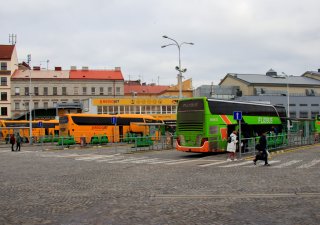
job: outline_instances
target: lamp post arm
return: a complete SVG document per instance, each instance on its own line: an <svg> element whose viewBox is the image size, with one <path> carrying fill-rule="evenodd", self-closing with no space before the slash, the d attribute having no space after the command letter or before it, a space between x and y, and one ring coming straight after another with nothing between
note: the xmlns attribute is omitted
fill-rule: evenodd
<svg viewBox="0 0 320 225"><path fill-rule="evenodd" d="M179 87L179 99L183 98L182 97L182 72L186 72L184 71L186 70L182 71L181 64L181 46L185 44L193 45L193 43L189 42L183 42L179 44L176 40L165 35L164 34L163 38L168 39L174 42L166 45L161 46L161 48L165 48L165 47L173 45L177 46L179 55L179 65L177 70L179 71L178 79Z"/></svg>

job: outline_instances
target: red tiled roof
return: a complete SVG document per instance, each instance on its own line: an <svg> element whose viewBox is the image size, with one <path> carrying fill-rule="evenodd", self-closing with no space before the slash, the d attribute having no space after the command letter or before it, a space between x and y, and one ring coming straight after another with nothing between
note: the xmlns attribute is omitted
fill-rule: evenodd
<svg viewBox="0 0 320 225"><path fill-rule="evenodd" d="M0 45L0 60L11 60L11 57L15 46L13 45Z"/></svg>
<svg viewBox="0 0 320 225"><path fill-rule="evenodd" d="M12 76L12 79L25 78L29 79L29 75L31 74L31 78L34 79L69 79L69 71L67 70L58 71L46 70L15 70L15 71Z"/></svg>
<svg viewBox="0 0 320 225"><path fill-rule="evenodd" d="M165 86L153 85L155 86L147 85L124 85L124 93L127 94L132 94L130 93L135 92L138 94L159 94L164 91L168 89L171 86Z"/></svg>
<svg viewBox="0 0 320 225"><path fill-rule="evenodd" d="M122 73L120 70L71 70L70 73L70 79L82 79L101 80L124 80Z"/></svg>

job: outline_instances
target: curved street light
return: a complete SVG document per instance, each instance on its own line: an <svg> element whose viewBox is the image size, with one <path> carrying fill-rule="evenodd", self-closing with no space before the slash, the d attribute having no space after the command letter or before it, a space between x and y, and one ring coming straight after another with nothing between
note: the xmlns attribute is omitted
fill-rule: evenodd
<svg viewBox="0 0 320 225"><path fill-rule="evenodd" d="M31 106L32 100L31 87L32 89L31 76L31 69L29 65L30 64L21 64L17 67L23 71L28 71L29 73L29 137L29 143L32 144L34 144L33 143L32 136L33 138L32 129L32 110Z"/></svg>
<svg viewBox="0 0 320 225"><path fill-rule="evenodd" d="M289 85L289 77L286 73L282 72L282 73L285 77L286 78L287 94L287 118L288 116L287 125L288 138L288 142L289 144L289 140L290 126L290 119L289 121L290 115L290 100Z"/></svg>
<svg viewBox="0 0 320 225"><path fill-rule="evenodd" d="M188 70L186 68L182 69L181 64L181 46L185 44L192 45L194 45L194 43L190 42L183 42L179 44L176 40L165 35L161 36L166 39L168 39L174 42L166 45L161 46L161 48L163 48L174 45L177 46L179 55L179 66L177 66L174 68L178 71L179 71L178 79L179 87L179 99L183 98L182 97L182 73L184 73Z"/></svg>

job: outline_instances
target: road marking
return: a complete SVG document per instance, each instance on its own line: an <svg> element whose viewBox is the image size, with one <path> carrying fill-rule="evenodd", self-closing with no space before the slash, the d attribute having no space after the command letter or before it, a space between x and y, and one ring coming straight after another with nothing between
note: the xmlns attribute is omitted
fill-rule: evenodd
<svg viewBox="0 0 320 225"><path fill-rule="evenodd" d="M83 155L76 154L69 153L65 154L57 155L52 155L52 157L65 158L70 158L85 157L94 156L94 154L81 154Z"/></svg>
<svg viewBox="0 0 320 225"><path fill-rule="evenodd" d="M199 165L199 167L205 167L217 165L225 163L227 163L227 161L223 160L225 161L219 161L207 164L206 164Z"/></svg>
<svg viewBox="0 0 320 225"><path fill-rule="evenodd" d="M134 163L136 161L142 160L146 158L147 157L136 158L132 158L133 157L129 158L115 159L113 160L115 161L110 160L110 161L107 162L109 163Z"/></svg>
<svg viewBox="0 0 320 225"><path fill-rule="evenodd" d="M178 160L163 159L160 159L156 158L158 159L154 162L147 163L150 164L157 164L166 163L180 161ZM160 160L162 161L159 161Z"/></svg>
<svg viewBox="0 0 320 225"><path fill-rule="evenodd" d="M303 168L309 168L319 163L320 163L320 160L313 160L310 162L305 164L298 167L296 167L300 169Z"/></svg>
<svg viewBox="0 0 320 225"><path fill-rule="evenodd" d="M98 159L107 158L111 158L117 155L94 155L92 156L87 157L75 158L75 160L89 161L93 161Z"/></svg>
<svg viewBox="0 0 320 225"><path fill-rule="evenodd" d="M279 165L278 166L274 166L271 168L282 168L290 166L297 163L301 162L303 160L293 160Z"/></svg>
<svg viewBox="0 0 320 225"><path fill-rule="evenodd" d="M202 195L184 194L186 195L163 194L155 195L150 197L156 198L167 199L202 199L215 198L219 199L221 198L225 199L230 198L277 198L293 198L297 197L299 198L304 197L311 198L320 197L320 193L299 193L295 192L297 193L267 193L247 194L220 194Z"/></svg>
<svg viewBox="0 0 320 225"><path fill-rule="evenodd" d="M245 165L254 163L251 161L244 161L246 162L236 163L232 162L232 164L225 165L223 166L218 166L221 167L227 168L231 167L235 167Z"/></svg>
<svg viewBox="0 0 320 225"><path fill-rule="evenodd" d="M36 151L17 151L19 152L13 151L16 153L21 153L19 154L23 153L21 154L26 153L36 153ZM10 152L12 152L11 149ZM8 150L8 152L9 152L9 151Z"/></svg>
<svg viewBox="0 0 320 225"><path fill-rule="evenodd" d="M186 163L194 161L199 161L197 160L189 160L179 159L181 160L176 160L176 162L167 162L163 164L169 165L173 165L177 164Z"/></svg>
<svg viewBox="0 0 320 225"><path fill-rule="evenodd" d="M115 160L120 160L126 158L123 156L113 156L115 157L111 157L107 159L100 159L94 160L97 162L107 162Z"/></svg>
<svg viewBox="0 0 320 225"><path fill-rule="evenodd" d="M148 163L151 164L159 164L163 163L164 164L168 163L181 161L181 158L180 160L176 160L164 159L163 160L161 159L157 159L157 161L155 162ZM160 161L158 161L158 160L162 160Z"/></svg>
<svg viewBox="0 0 320 225"><path fill-rule="evenodd" d="M257 165L254 165L252 161L252 165L246 166L244 167L251 167L264 166L264 161L259 162L258 160ZM275 163L282 162L278 160L270 160L272 161L268 161L268 162L271 166Z"/></svg>

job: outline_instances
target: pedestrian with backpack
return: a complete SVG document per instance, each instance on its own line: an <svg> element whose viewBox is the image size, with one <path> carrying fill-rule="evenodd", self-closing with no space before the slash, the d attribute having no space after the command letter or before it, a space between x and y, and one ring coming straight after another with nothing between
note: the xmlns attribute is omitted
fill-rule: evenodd
<svg viewBox="0 0 320 225"><path fill-rule="evenodd" d="M10 138L11 150L11 151L15 151L14 150L15 139L14 134L11 134Z"/></svg>

